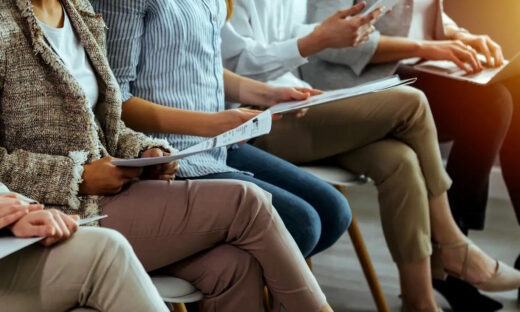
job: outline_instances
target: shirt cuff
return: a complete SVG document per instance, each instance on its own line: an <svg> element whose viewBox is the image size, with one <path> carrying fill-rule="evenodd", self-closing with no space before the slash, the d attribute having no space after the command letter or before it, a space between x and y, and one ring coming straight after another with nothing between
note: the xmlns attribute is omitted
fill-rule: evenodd
<svg viewBox="0 0 520 312"><path fill-rule="evenodd" d="M298 37L281 43L273 50L273 55L277 56L283 59L283 63L285 63L285 67L298 67L308 62L306 57L305 59L300 53L298 46Z"/></svg>
<svg viewBox="0 0 520 312"><path fill-rule="evenodd" d="M132 97L133 97L132 93L130 91L130 87L128 83L121 85L120 86L122 101L123 104L127 101Z"/></svg>

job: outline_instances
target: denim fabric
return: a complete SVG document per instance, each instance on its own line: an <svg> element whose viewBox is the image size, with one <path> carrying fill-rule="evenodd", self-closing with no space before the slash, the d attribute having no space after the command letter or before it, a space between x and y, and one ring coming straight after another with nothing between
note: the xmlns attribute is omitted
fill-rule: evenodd
<svg viewBox="0 0 520 312"><path fill-rule="evenodd" d="M248 144L246 144L234 149L228 150L227 165L242 171L251 172L254 176L241 173L225 173L213 174L196 178L201 179L233 179L251 182L271 193L273 197L273 204L305 257L309 257L326 249L335 243L347 229L352 217L348 202L342 194L329 184L300 169L294 165Z"/></svg>

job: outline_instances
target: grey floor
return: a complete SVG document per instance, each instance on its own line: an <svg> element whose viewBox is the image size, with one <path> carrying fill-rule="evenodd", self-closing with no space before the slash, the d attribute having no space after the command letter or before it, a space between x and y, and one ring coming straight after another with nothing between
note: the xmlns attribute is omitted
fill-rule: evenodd
<svg viewBox="0 0 520 312"><path fill-rule="evenodd" d="M350 311L354 312L369 311L376 311L368 288L347 233L332 248L313 258L315 273L335 311L340 312ZM355 212L388 302L392 311L400 311L400 304L397 271L387 250L380 225L378 207L375 188L371 186L363 186L350 189L349 199L352 207ZM486 230L482 232L473 232L469 235L482 249L508 263L513 264L520 251L520 228L517 224L511 205L508 201L491 199L489 204ZM491 295L496 299L502 302L505 306L504 311L520 311L520 308L516 305L515 292L509 292ZM446 308L446 304L439 297L438 302Z"/></svg>

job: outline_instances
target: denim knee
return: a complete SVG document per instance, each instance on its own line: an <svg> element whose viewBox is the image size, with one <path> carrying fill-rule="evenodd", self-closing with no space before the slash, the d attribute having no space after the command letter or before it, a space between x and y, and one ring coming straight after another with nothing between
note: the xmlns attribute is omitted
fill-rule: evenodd
<svg viewBox="0 0 520 312"><path fill-rule="evenodd" d="M303 256L306 257L310 256L311 252L315 249L321 236L322 226L319 215L313 207L305 201L298 199L292 206L289 210L287 206L279 207L275 206L281 217L286 227L298 246Z"/></svg>
<svg viewBox="0 0 520 312"><path fill-rule="evenodd" d="M331 186L330 188L321 191L321 203L314 208L319 214L322 227L322 231L320 239L316 247L312 252L312 254L318 253L332 246L347 230L352 220L352 213L348 202L344 195Z"/></svg>

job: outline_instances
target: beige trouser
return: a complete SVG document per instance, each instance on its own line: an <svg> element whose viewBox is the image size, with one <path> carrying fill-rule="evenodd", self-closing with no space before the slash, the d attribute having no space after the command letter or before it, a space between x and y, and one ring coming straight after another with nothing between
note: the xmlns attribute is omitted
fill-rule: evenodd
<svg viewBox="0 0 520 312"><path fill-rule="evenodd" d="M202 305L202 311L263 311L263 286L265 280L276 302L274 310L279 310L281 304L290 312L308 311L313 312L319 311L325 304L325 298L316 280L308 268L296 244L286 229L276 211L271 204L271 195L251 183L232 180L220 180L202 181L145 181L132 184L128 189L116 196L105 198L101 204L104 213L110 216L102 221L100 225L118 230L128 239L147 271L159 270L191 282L205 295Z"/></svg>
<svg viewBox="0 0 520 312"><path fill-rule="evenodd" d="M79 306L89 307L99 311L168 311L154 286L126 240L115 231L97 228L81 228L72 238L58 245L48 248L38 245L34 245L0 260L0 311L25 312L44 311L55 312L68 311Z"/></svg>
<svg viewBox="0 0 520 312"><path fill-rule="evenodd" d="M431 244L428 200L447 191L451 182L442 165L435 126L427 101L422 92L410 87L400 87L387 91L325 105L311 109L302 119L286 118L274 123L271 134L257 139L253 144L265 150L289 161L300 164L324 160L329 160L352 172L366 175L372 178L378 188L382 222L386 240L394 260L399 263L423 259L431 254Z"/></svg>

